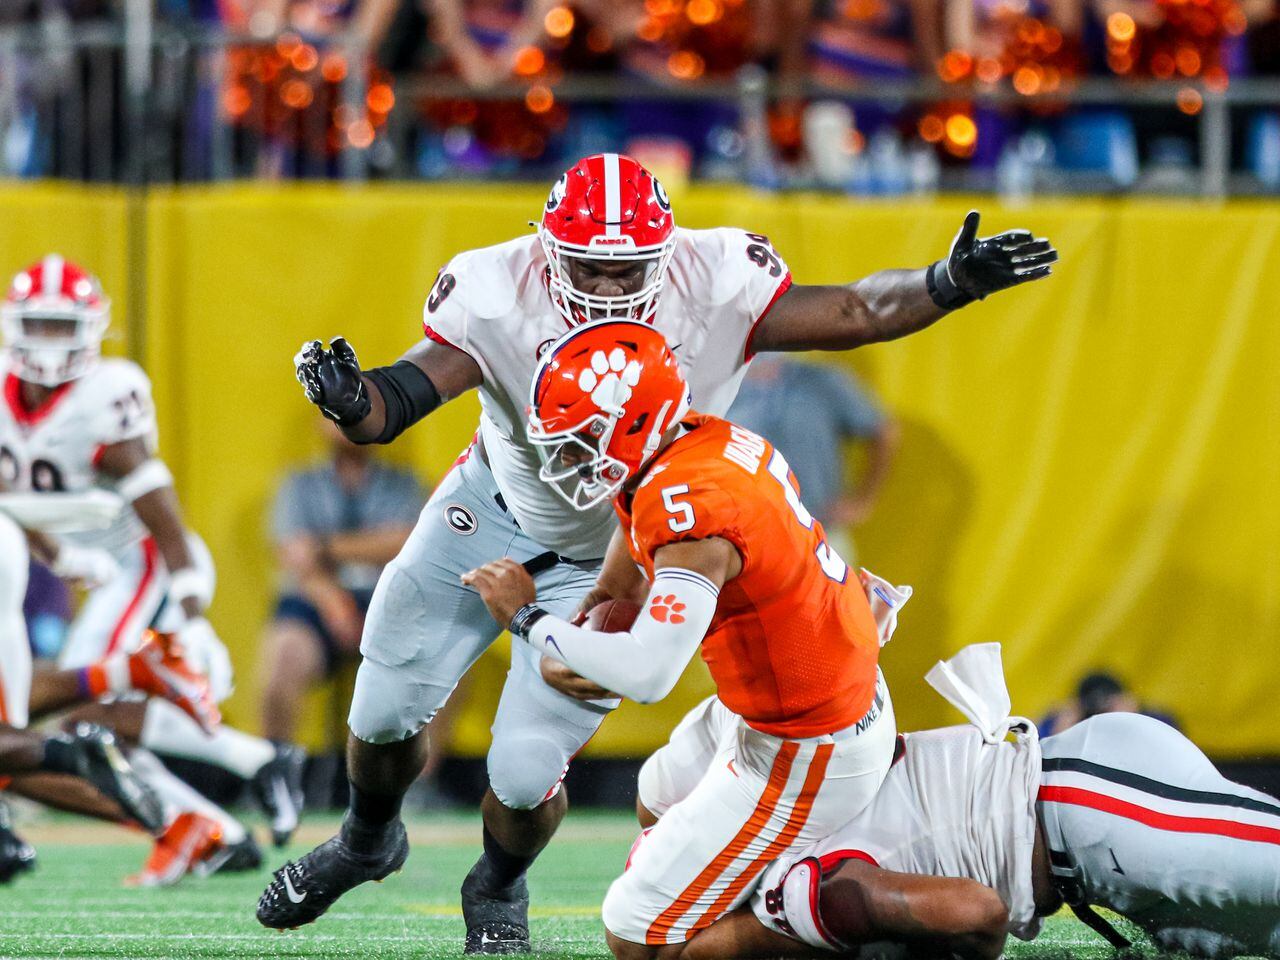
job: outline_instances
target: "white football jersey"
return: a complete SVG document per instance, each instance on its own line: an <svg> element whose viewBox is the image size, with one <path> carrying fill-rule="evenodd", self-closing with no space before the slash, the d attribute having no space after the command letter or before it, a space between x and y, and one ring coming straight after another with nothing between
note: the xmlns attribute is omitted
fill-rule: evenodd
<svg viewBox="0 0 1280 960"><path fill-rule="evenodd" d="M526 413L533 374L540 355L570 327L551 302L547 289L545 254L535 234L494 246L462 253L448 263L437 278L423 311L426 336L467 352L482 369L480 432L491 468L507 506L526 535L563 556L583 560L603 557L617 519L608 501L586 511L576 511L539 478L540 456L526 438ZM786 265L763 236L729 228L694 230L680 228L653 324L664 333L690 385L694 410L722 417L736 395L748 362L747 349L753 327L792 282Z"/></svg>
<svg viewBox="0 0 1280 960"><path fill-rule="evenodd" d="M134 438L142 438L153 453L159 438L149 379L140 367L126 359L102 358L84 376L59 387L39 409L28 412L19 399L20 382L13 373L6 373L0 410L0 480L9 490L41 492L82 492L97 488L115 490L113 481L99 472L96 461L103 447ZM145 536L144 527L131 508L125 508L108 529L67 535L68 540L118 553ZM7 352L0 352L0 371L12 369Z"/></svg>
<svg viewBox="0 0 1280 960"><path fill-rule="evenodd" d="M986 744L977 728L969 725L904 734L905 752L891 769L873 802L833 836L807 847L794 850L765 869L751 906L763 924L785 934L776 900L768 893L779 885L792 865L805 857L867 860L895 872L973 879L997 891L1009 908L1009 933L1027 941L1034 938L1042 923L1035 915L1031 870L1037 826L1035 804L1041 769L1041 753L1035 735L1013 742Z"/></svg>

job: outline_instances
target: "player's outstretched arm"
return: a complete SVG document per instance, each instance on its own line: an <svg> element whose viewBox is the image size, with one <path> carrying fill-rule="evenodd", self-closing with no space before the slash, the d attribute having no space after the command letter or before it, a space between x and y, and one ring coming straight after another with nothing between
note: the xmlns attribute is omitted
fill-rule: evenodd
<svg viewBox="0 0 1280 960"><path fill-rule="evenodd" d="M327 349L319 340L306 342L294 358L295 373L307 397L329 419L335 422L349 439L360 444L387 443L448 400L481 384L483 375L475 360L462 351L427 339L413 347L393 365L362 370L353 348L343 337L334 338Z"/></svg>
<svg viewBox="0 0 1280 960"><path fill-rule="evenodd" d="M751 344L752 352L850 349L870 343L897 339L928 327L949 312L1003 290L1048 276L1059 255L1049 241L1024 230L1012 230L990 237L978 238L979 213L971 210L956 237L947 257L921 270L883 270L846 286L794 285L781 296L756 327Z"/></svg>

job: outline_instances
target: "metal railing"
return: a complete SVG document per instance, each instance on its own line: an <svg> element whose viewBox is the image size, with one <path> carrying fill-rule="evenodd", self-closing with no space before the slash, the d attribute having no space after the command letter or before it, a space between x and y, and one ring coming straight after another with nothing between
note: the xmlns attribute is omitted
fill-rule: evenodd
<svg viewBox="0 0 1280 960"><path fill-rule="evenodd" d="M234 34L219 28L152 23L148 0L126 0L122 24L58 22L0 29L0 175L57 177L134 184L218 180L256 176L363 180L373 176L413 179L421 174L413 161L414 144L426 127L422 104L446 101L523 101L529 85L512 83L480 91L444 77L397 77L378 113L372 113L364 40L352 33L307 42L288 34L263 37ZM692 101L727 105L735 111L743 141L740 176L750 179L752 165L767 161L772 152L762 118L768 102L782 98L821 98L893 108L955 100L1001 109L1106 107L1176 110L1189 87L1197 91L1198 159L1193 191L1208 197L1261 190L1260 183L1232 167L1233 128L1243 112L1280 110L1280 80L1236 80L1224 91L1182 82L1139 82L1097 78L1084 80L1049 95L1026 97L1005 86L952 86L933 79L870 82L843 87L783 87L757 68L747 68L734 80L668 85L627 76L568 76L553 86L555 99L568 106L646 101ZM946 170L940 188L981 189L995 187L991 171ZM1056 190L1121 188L1101 175L1060 175L1047 184ZM283 107L280 68L302 84ZM546 171L526 165L527 174L543 176L564 158L549 157Z"/></svg>

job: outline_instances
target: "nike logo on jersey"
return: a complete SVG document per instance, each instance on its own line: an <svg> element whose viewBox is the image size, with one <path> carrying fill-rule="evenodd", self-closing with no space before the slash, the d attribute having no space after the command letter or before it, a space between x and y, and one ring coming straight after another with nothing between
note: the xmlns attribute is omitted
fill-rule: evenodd
<svg viewBox="0 0 1280 960"><path fill-rule="evenodd" d="M290 901L296 904L303 902L309 894L306 892L298 893L293 886L287 871L283 875L283 880L287 895Z"/></svg>
<svg viewBox="0 0 1280 960"><path fill-rule="evenodd" d="M1108 848L1114 865L1113 872L1121 875L1125 875L1125 871L1120 866L1112 848Z"/></svg>

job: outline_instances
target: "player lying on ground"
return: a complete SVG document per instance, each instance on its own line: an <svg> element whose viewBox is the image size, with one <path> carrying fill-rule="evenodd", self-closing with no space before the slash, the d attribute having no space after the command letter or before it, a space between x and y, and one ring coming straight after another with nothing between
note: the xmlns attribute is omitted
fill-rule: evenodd
<svg viewBox="0 0 1280 960"><path fill-rule="evenodd" d="M784 261L765 236L736 229L678 229L663 187L641 166L626 156L603 154L577 162L552 188L535 234L457 256L442 269L424 305L425 338L394 365L362 371L348 342L307 343L294 362L308 397L355 442L388 442L442 404L474 388L480 391L483 409L476 443L437 489L403 551L382 575L366 621L349 724L348 764L352 801L340 835L284 870L303 898L290 901L281 876L263 894L257 916L266 926L289 927L312 921L350 888L398 869L409 849L399 817L402 796L423 766L428 739L421 734L464 673L503 630L458 576L504 552L534 568L540 599L556 615L572 615L593 587L617 522L607 501L574 511L537 478L541 460L526 434L525 407L530 379L544 350L571 326L602 318L641 320L663 332L678 356L703 413L722 415L733 400L744 369L756 351L844 350L912 334L974 300L1047 275L1058 256L1049 243L1019 230L979 240L977 213L969 215L947 258L920 270L885 270L843 287L794 284ZM518 644L495 719L488 761L490 788L482 804L485 852L463 884L468 952L495 953L529 949L525 872L563 819L568 800L560 785L568 764L616 704L614 699L579 700L545 680L536 651Z"/></svg>
<svg viewBox="0 0 1280 960"><path fill-rule="evenodd" d="M972 725L903 735L897 758L875 800L845 826L811 847L794 849L767 868L749 904L696 937L680 955L687 960L810 955L819 951L875 956L999 957L1009 934L1029 940L1064 902L1118 948L1127 943L1091 906L1113 909L1145 930L1162 950L1205 956L1280 956L1280 800L1223 779L1199 750L1172 727L1142 715L1102 714L1037 744L1034 724L1008 715L1009 703L996 643L970 647L929 673L929 682L971 718ZM681 809L702 777L736 756L737 719L713 697L693 710L641 771L638 802L643 822L663 821ZM652 837L640 839L638 857ZM881 948L858 953L868 943Z"/></svg>
<svg viewBox="0 0 1280 960"><path fill-rule="evenodd" d="M892 760L895 732L892 706L877 664L881 637L866 594L801 501L783 455L760 437L723 420L689 412L689 387L661 333L640 322L593 323L564 335L546 353L531 388L529 435L545 453L544 476L578 507L613 499L632 553L630 594L647 584L647 599L629 631L609 633L571 624L538 606L533 577L513 558L489 563L461 578L477 590L494 618L532 648L618 695L646 703L665 698L699 647L722 700L732 708L738 750L731 763L711 768L681 805L657 825L605 898L604 915L610 947L618 958L651 957L665 945L682 943L745 900L769 860L827 834L872 800Z"/></svg>
<svg viewBox="0 0 1280 960"><path fill-rule="evenodd" d="M22 611L28 568L26 545L30 538L46 553L50 548L41 535L23 532L6 512L0 512L0 636L18 641L0 645L0 786L11 792L62 809L116 821L131 820L141 823L157 837L157 850L164 852L168 870L158 872L156 881L143 874L138 882L173 882L185 871L188 850L197 860L202 845L192 839L194 816L160 800L124 759L110 733L88 724L68 723L76 736L67 741L24 729L29 721L105 696L161 696L178 706L205 730L213 731L220 720L205 677L191 668L173 637L149 633L137 650L116 652L78 669L33 671ZM35 854L17 838L0 835L0 875L31 865ZM207 853L228 856L206 837ZM3 510L14 511L13 498L5 497ZM69 511L74 506L64 501L60 506ZM136 754L146 763L146 751Z"/></svg>
<svg viewBox="0 0 1280 960"><path fill-rule="evenodd" d="M185 528L169 470L157 455L157 428L148 377L128 360L101 358L99 349L109 322L109 304L92 275L54 254L16 275L0 311L5 347L0 363L4 395L0 405L0 480L8 490L38 494L82 493L106 488L118 494L126 506L106 529L68 533L61 539L83 555L91 549L114 560L114 573L89 593L72 626L59 661L63 668L83 667L112 652L133 650L152 624L177 634L188 656L210 680L217 700L231 693L231 667L226 651L203 615L215 588L212 562L200 541ZM208 761L252 780L281 840L296 826L301 752L220 726L211 736L168 701L155 699L141 702L122 700L83 709L77 717L108 725L122 738L157 752ZM153 756L134 755L135 763L153 788L179 809L198 814L205 827L252 859L257 852L242 825L172 776ZM172 849L189 848L185 837L174 836ZM20 637L4 636L0 645L19 644ZM155 851L157 858L168 859L163 845ZM11 656L0 652L0 664Z"/></svg>

